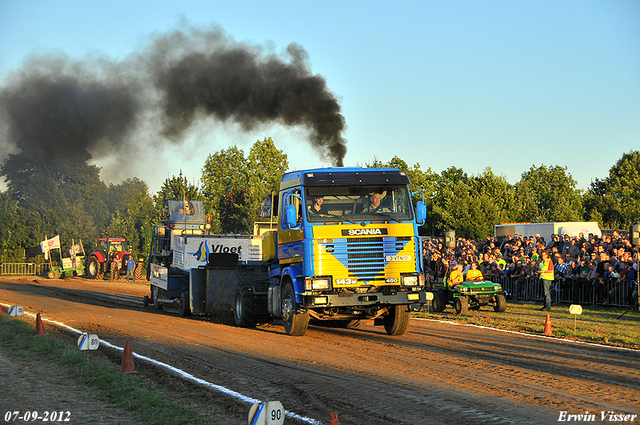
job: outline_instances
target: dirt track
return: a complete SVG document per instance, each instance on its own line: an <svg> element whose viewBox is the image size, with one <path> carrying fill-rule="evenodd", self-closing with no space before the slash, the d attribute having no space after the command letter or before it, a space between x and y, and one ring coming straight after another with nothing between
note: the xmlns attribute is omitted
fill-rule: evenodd
<svg viewBox="0 0 640 425"><path fill-rule="evenodd" d="M0 302L23 305L25 309L85 331L91 331L112 342L121 344L130 338L134 351L180 368L200 378L260 400L280 400L287 410L327 423L331 412L337 412L341 425L410 424L484 424L488 423L537 424L557 423L561 410L571 414L596 413L596 422L600 422L600 410L640 415L640 352L571 344L545 339L424 320L413 319L408 333L401 337L388 337L383 328L364 325L357 329L332 329L311 326L304 337L288 337L280 324L264 329L240 329L197 318L181 318L142 307L142 297L148 293L148 286L72 279L48 281L44 279L4 278L0 283Z"/></svg>

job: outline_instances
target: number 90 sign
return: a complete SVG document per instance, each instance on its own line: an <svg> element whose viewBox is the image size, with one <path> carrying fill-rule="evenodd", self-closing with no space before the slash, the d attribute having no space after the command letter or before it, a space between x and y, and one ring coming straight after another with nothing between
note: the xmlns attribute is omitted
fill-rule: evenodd
<svg viewBox="0 0 640 425"><path fill-rule="evenodd" d="M284 410L282 404L278 401L270 401L268 402L263 402L255 403L250 410L248 420L249 425L282 425L284 421Z"/></svg>

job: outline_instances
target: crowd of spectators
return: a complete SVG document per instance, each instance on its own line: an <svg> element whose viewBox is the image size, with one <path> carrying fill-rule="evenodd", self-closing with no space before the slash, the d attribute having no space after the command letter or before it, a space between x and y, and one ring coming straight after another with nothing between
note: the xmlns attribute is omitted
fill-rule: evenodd
<svg viewBox="0 0 640 425"><path fill-rule="evenodd" d="M533 236L509 235L503 238L487 237L483 240L476 240L457 238L455 248L446 248L442 238L423 238L423 255L425 267L429 276L434 280L442 280L449 277L452 271L462 264L462 273L465 279L470 269L478 269L486 280L507 280L510 284L510 290L515 298L526 300L533 296L530 286L537 280L542 251L546 251L553 262L555 285L554 290L559 291L569 286L574 294L587 290L595 294L594 302L607 305L613 299L622 300L628 305L635 305L637 299L638 267L638 247L633 247L627 235L614 231L611 236L597 236L580 234L576 238L565 235L552 235L551 241L546 241L539 235Z"/></svg>

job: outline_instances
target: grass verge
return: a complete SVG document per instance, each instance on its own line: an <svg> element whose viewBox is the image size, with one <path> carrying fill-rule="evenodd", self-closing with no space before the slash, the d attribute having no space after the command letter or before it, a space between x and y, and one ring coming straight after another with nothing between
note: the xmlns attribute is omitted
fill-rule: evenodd
<svg viewBox="0 0 640 425"><path fill-rule="evenodd" d="M640 312L626 309L596 306L584 306L582 315L575 316L569 313L569 305L554 305L550 313L553 336L573 340L636 349L640 349ZM505 313L496 313L491 306L486 306L478 311L471 311L466 315L457 315L454 308L450 305L441 313L421 312L413 313L418 317L433 318L438 319L536 334L543 334L547 311L539 311L541 304L522 304L514 302L508 302L507 309ZM619 318L625 312L624 316Z"/></svg>
<svg viewBox="0 0 640 425"><path fill-rule="evenodd" d="M187 424L214 425L218 422L200 419L197 413L165 395L165 388L137 374L121 374L116 367L96 364L91 357L79 351L77 347L61 339L49 335L36 337L33 326L22 320L0 314L0 343L7 354L26 361L48 361L66 370L68 374L91 389L98 398L129 412L142 423L155 424Z"/></svg>

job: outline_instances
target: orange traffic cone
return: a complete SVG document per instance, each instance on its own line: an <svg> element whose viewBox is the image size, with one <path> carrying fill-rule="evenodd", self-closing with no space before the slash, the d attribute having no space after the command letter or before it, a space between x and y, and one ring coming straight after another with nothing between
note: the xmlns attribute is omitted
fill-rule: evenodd
<svg viewBox="0 0 640 425"><path fill-rule="evenodd" d="M36 335L44 335L45 333L44 327L43 324L40 313L37 313L36 320Z"/></svg>
<svg viewBox="0 0 640 425"><path fill-rule="evenodd" d="M121 366L121 373L134 373L134 361L129 340L127 340L125 346L123 353L122 361Z"/></svg>
<svg viewBox="0 0 640 425"><path fill-rule="evenodd" d="M331 412L330 417L330 425L339 425L337 413L335 412Z"/></svg>
<svg viewBox="0 0 640 425"><path fill-rule="evenodd" d="M545 327L544 330L544 334L548 335L552 335L552 331L550 318L550 314L548 313L546 317Z"/></svg>

